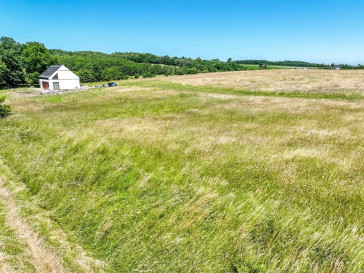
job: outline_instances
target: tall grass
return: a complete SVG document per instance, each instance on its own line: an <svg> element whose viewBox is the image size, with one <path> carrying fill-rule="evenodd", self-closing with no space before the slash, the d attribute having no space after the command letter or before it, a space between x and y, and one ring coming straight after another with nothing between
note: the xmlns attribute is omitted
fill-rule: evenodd
<svg viewBox="0 0 364 273"><path fill-rule="evenodd" d="M364 270L363 229L364 194L363 105L361 100L350 101L302 98L243 96L230 96L211 93L197 93L187 87L155 81L144 89L129 87L124 93L123 88L105 89L60 96L12 99L14 115L0 121L0 154L7 165L29 189L33 197L70 236L96 257L107 262L113 272L139 271L144 272L359 272Z"/></svg>

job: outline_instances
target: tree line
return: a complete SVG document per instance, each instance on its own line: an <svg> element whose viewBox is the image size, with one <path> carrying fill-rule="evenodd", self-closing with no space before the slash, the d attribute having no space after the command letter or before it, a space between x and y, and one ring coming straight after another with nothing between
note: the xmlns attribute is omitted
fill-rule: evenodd
<svg viewBox="0 0 364 273"><path fill-rule="evenodd" d="M331 69L337 67L341 68L342 69L364 69L364 65L358 64L359 65L338 64L324 64L314 63L299 61L288 61L290 60L282 61L277 61L257 60L236 60L235 63L249 65L247 64L258 65L263 65L280 66L301 67L317 68L326 69Z"/></svg>
<svg viewBox="0 0 364 273"><path fill-rule="evenodd" d="M81 82L87 82L111 80L127 79L131 77L135 78L142 77L146 78L158 75L176 75L193 74L209 72L230 71L246 70L246 66L230 62L222 62L219 60L203 60L200 58L194 59L182 57L183 58L164 56L160 57L152 54L130 53L117 53L107 54L99 52L89 51L81 51L75 52L59 50L49 50L55 56L56 56L60 64L63 64L80 76Z"/></svg>
<svg viewBox="0 0 364 273"><path fill-rule="evenodd" d="M333 64L330 66L334 67L338 67L342 69L364 69L364 65L359 64L354 66L354 65L343 64L339 64L337 65Z"/></svg>
<svg viewBox="0 0 364 273"><path fill-rule="evenodd" d="M281 66L300 67L305 67L320 68L327 69L331 68L331 66L326 64L322 64L314 63L299 61L288 61L290 60L282 61L277 61L259 60L236 60L235 63L242 64L247 64L260 65L260 64L264 65Z"/></svg>

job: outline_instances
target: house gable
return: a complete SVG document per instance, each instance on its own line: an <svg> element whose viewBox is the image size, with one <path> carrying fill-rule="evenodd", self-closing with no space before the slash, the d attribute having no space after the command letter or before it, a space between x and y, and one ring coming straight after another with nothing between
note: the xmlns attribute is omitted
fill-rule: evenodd
<svg viewBox="0 0 364 273"><path fill-rule="evenodd" d="M59 80L57 79L61 80L63 79L68 80L75 79L75 80L80 78L74 73L66 67L63 65L52 65L39 76L39 79L50 80L54 80L52 79Z"/></svg>
<svg viewBox="0 0 364 273"><path fill-rule="evenodd" d="M78 76L66 67L63 65L57 70L58 74L58 79L63 80L61 79L70 80L78 80L79 78Z"/></svg>

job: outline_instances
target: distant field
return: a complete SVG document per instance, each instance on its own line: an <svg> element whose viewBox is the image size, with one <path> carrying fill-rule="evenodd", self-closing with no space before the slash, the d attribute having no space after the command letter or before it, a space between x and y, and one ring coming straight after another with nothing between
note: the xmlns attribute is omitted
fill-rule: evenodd
<svg viewBox="0 0 364 273"><path fill-rule="evenodd" d="M28 97L9 96L8 101L13 107L13 115L0 121L0 177L4 187L12 192L21 209L19 213L43 240L43 246L53 251L66 272L335 272L364 272L364 99L364 71L266 70L202 74L122 81L114 88L99 88L65 95ZM22 252L24 243L4 217L7 208L2 203L0 212L0 260L10 268L16 268L11 260L19 253L25 257L23 272L32 271L32 256ZM1 260L2 254L9 258Z"/></svg>
<svg viewBox="0 0 364 273"><path fill-rule="evenodd" d="M290 69L286 70L252 71L230 72L202 75L201 74L182 77L171 77L167 80L178 83L196 86L211 86L219 88L228 88L238 90L263 91L274 92L283 92L288 93L297 92L311 94L319 93L330 94L364 95L364 71L356 70L345 71L313 70Z"/></svg>
<svg viewBox="0 0 364 273"><path fill-rule="evenodd" d="M247 64L243 64L243 66L247 68L249 70L259 70L260 68L260 66L258 65ZM267 69L281 69L288 68L290 67L276 66L267 65Z"/></svg>

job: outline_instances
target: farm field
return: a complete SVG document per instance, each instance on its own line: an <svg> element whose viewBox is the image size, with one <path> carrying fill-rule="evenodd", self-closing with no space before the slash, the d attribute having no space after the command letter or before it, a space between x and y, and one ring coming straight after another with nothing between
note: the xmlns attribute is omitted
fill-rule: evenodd
<svg viewBox="0 0 364 273"><path fill-rule="evenodd" d="M259 65L251 64L243 64L244 67L248 70L259 70L260 68L260 66ZM290 67L278 66L270 65L266 65L267 69L286 69Z"/></svg>
<svg viewBox="0 0 364 273"><path fill-rule="evenodd" d="M48 272L52 267L60 272L360 272L364 270L364 71L295 70L294 69L214 73L120 81L118 87L93 89L83 92L52 96L15 96L12 92L0 91L8 94L7 101L13 107L13 115L0 120L0 251L0 272Z"/></svg>
<svg viewBox="0 0 364 273"><path fill-rule="evenodd" d="M281 69L279 70L261 70L251 73L250 71L234 72L224 72L224 73L204 75L204 74L191 75L187 77L171 77L172 81L177 83L186 84L197 86L211 86L221 88L228 88L238 90L265 91L277 93L281 92L290 93L308 93L312 95L316 93L333 94L342 94L351 95L353 94L364 95L364 80L363 82L364 72L361 70L348 70L338 71L311 69L307 70L299 69Z"/></svg>

